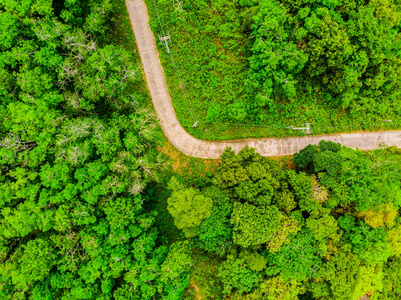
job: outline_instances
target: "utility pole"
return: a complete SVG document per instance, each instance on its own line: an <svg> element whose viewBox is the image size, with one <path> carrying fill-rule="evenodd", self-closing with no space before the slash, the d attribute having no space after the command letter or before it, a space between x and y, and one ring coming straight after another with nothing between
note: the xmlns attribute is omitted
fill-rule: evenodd
<svg viewBox="0 0 401 300"><path fill-rule="evenodd" d="M312 132L311 128L310 130L310 125L312 125L312 123L304 123L303 124L307 126L305 127L299 127L297 128L293 126L287 127L288 129L299 130L305 130L306 135L307 134L311 134Z"/></svg>
<svg viewBox="0 0 401 300"><path fill-rule="evenodd" d="M178 10L184 11L183 10L183 5L182 1L176 0L176 1L178 5Z"/></svg>
<svg viewBox="0 0 401 300"><path fill-rule="evenodd" d="M170 35L166 35L168 36L159 36L159 40L162 42L164 42L168 52L169 54L170 52L167 40L171 40L171 39Z"/></svg>

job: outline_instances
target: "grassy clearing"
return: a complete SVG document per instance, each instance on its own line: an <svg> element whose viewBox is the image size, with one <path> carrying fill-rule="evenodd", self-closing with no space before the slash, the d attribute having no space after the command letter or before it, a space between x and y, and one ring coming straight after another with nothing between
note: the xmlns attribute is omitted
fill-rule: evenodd
<svg viewBox="0 0 401 300"><path fill-rule="evenodd" d="M167 168L163 172L161 182L152 184L148 190L148 196L149 198L148 207L158 212L158 216L156 221L156 225L160 232L159 236L162 244L169 245L184 238L182 232L175 227L173 218L167 209L167 200L170 196L171 192L167 187L168 182L172 176L175 176L182 179L184 182L191 183L201 182L201 178L208 172L213 172L219 164L220 160L214 160L200 159L186 156L180 152L165 138L163 144L159 149L161 153L165 154L168 164Z"/></svg>
<svg viewBox="0 0 401 300"><path fill-rule="evenodd" d="M213 172L215 168L219 165L220 161L219 159L213 160L215 159L202 159L190 157L182 153L173 146L166 138L166 142L164 142L163 146L158 149L169 157L172 170L175 174L180 175L185 175L185 174L189 175L195 172L199 173L200 175L204 175L207 171ZM192 170L192 167L195 167L196 172Z"/></svg>
<svg viewBox="0 0 401 300"><path fill-rule="evenodd" d="M244 83L247 79L249 67L248 59L252 45L252 32L250 28L257 7L242 7L238 1L186 1L182 9L177 3L161 0L146 0L152 29L156 36L161 33L170 34L173 40L170 45L171 55L167 54L165 46L158 42L160 56L174 107L180 122L189 133L198 138L206 140L227 140L248 138L302 136L304 132L286 128L290 126L303 127L303 123L312 122L313 134L329 134L343 132L355 132L401 129L401 121L398 116L399 109L393 104L387 104L392 107L384 113L384 103L375 103L350 109L345 109L328 105L318 91L310 91L310 96L303 96L284 103L280 113L270 111L265 107L257 109L264 113L264 121L242 118L248 108L242 106L253 101L245 91ZM199 121L196 128L191 127L195 121ZM393 122L384 122L390 118ZM160 25L158 15L162 24Z"/></svg>
<svg viewBox="0 0 401 300"><path fill-rule="evenodd" d="M185 181L196 181L196 177L200 179L206 172L213 172L220 160L208 160L193 158L186 156L177 150L167 139L163 134L162 146L158 150L165 155L169 165L163 172L161 182L153 183L147 190L147 209L157 211L158 215L155 226L160 230L160 243L168 245L183 238L182 232L175 227L171 216L167 209L167 200L170 196L170 190L167 189L168 180L173 176L178 176L183 177ZM117 9L110 21L112 30L102 43L113 42L121 46L131 55L133 60L139 61L140 59L128 13L124 0L118 0L118 4ZM154 112L154 108L151 99L146 83L146 79L142 71L142 76L135 87L144 95L144 105ZM162 129L159 127L161 133Z"/></svg>

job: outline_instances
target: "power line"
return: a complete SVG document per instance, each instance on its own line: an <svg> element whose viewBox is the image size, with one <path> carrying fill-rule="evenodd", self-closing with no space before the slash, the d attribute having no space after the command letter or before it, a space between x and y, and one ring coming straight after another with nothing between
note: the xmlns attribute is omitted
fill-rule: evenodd
<svg viewBox="0 0 401 300"><path fill-rule="evenodd" d="M314 125L312 122L309 126L313 129L314 133L320 130L325 129L327 130L332 129L334 130L342 128L356 128L363 129L363 127L381 127L389 125L390 127L398 125L401 125L400 123L393 122L393 120L382 120L387 123L365 124L348 125L330 126L319 126L319 124ZM169 56L176 75L179 81L180 87L182 87L184 98L191 116L194 123L192 127L196 127L199 121L195 117L194 110L192 106L192 100L188 95L184 81L180 75L179 69L175 61L171 52L169 52ZM260 128L264 128L287 129L295 129L294 126L270 126L255 124L246 123L218 122L205 122L205 124L225 125L234 126L244 126L252 128L258 127ZM160 26L160 30L163 37L166 36L165 32L166 32L160 17L157 6L156 1L157 0L153 0L154 5ZM167 40L164 42L167 43Z"/></svg>
<svg viewBox="0 0 401 300"><path fill-rule="evenodd" d="M169 51L169 56L180 84L180 87L182 87L184 94L185 102L186 102L193 121L194 122L192 127L196 127L198 123L194 115L194 111L193 110L191 101L188 97L185 86L184 82L181 77L177 66L173 58L173 54ZM154 0L153 1L157 15L163 36L166 36L164 28L158 11L156 1ZM165 42L167 45L167 40ZM168 50L168 45L167 48Z"/></svg>
<svg viewBox="0 0 401 300"><path fill-rule="evenodd" d="M342 128L346 130L354 128L357 129L372 128L400 127L401 123L392 121L390 122L383 121L387 123L364 124L350 125L345 125L347 124L336 126L322 126L318 124L310 123L310 128L314 134L321 133L327 133L328 130L338 131ZM288 131L290 129L298 129L293 126L281 126L254 124L237 123L211 122L205 122L208 124L217 126L221 125L232 126L240 126L252 128L258 128L262 130L264 129L269 130L269 129L280 130L284 130ZM307 129L305 128L298 128L301 129Z"/></svg>

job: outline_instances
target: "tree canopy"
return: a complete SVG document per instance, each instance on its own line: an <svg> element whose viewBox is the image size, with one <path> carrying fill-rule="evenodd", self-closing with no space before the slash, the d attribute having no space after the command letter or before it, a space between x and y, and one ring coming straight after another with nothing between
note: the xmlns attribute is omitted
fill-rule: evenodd
<svg viewBox="0 0 401 300"><path fill-rule="evenodd" d="M216 162L177 157L179 166L168 164L162 133L149 101L123 0L14 1L0 0L0 299L101 299L134 300L161 299L176 300L197 298L216 299L358 300L367 299L401 299L401 149L384 146L377 150L364 152L326 141L306 147L290 158L266 158L247 147L236 153L228 147ZM391 0L361 2L262 0L176 1L154 0L175 10L161 11L161 20L182 27L204 17L195 27L203 27L210 35L200 38L205 48L188 51L187 46L193 44L192 36L181 34L186 44L173 44L192 61L200 76L193 83L203 99L210 100L220 87L224 105L212 103L206 118L249 120L255 123L274 119L285 110L291 115L299 99L322 102L333 113L337 109L350 114L375 109L375 117L398 111L399 82L400 4ZM221 58L225 69L216 71L211 56ZM229 69L233 61L242 66L240 70ZM185 66L180 58L176 67ZM203 26L210 17L215 21ZM240 91L231 89L235 82ZM238 47L243 37L248 41Z"/></svg>
<svg viewBox="0 0 401 300"><path fill-rule="evenodd" d="M193 242L193 253L201 262L195 274L207 274L203 269L206 262L214 271L215 277L207 275L217 289L207 288L209 298L248 299L322 299L326 300L343 299L359 300L362 296L372 299L387 299L400 297L398 284L390 281L399 277L398 260L400 253L400 222L398 200L400 184L401 151L395 147L384 148L369 152L351 149L331 142L322 141L316 145L310 145L295 155L289 162L273 160L255 153L254 149L246 147L236 154L228 148L221 157L221 164L201 184L198 180L181 178L180 189L212 199L213 207L211 214L202 214L202 209L197 209L202 218L197 234L189 237ZM180 207L184 209L194 198L188 198ZM185 184L195 185L186 189ZM188 212L185 216L191 216L193 212Z"/></svg>
<svg viewBox="0 0 401 300"><path fill-rule="evenodd" d="M162 140L155 115L146 109L147 94L144 90L137 58L112 38L113 14L125 11L124 1L67 1L63 2L23 0L16 1L0 1L0 75L0 243L0 299L151 299L156 295L170 297L175 293L176 278L188 278L188 269L177 267L172 276L168 266L178 260L186 267L191 263L177 257L185 255L158 243L158 231L154 224L157 213L144 207L146 186L159 180L164 161L156 149Z"/></svg>
<svg viewBox="0 0 401 300"><path fill-rule="evenodd" d="M182 5L165 0L147 0L152 28L157 35L167 29L175 41L171 45L169 55L160 42L160 51L164 67L169 75L167 80L178 119L190 133L198 138L210 140L223 140L241 138L277 137L299 135L299 131L287 130L289 126L300 127L302 123L312 123L313 133L335 133L349 131L400 128L400 105L401 45L400 32L401 8L398 0L343 1L255 0L182 1ZM197 127L193 127L192 113L199 122ZM177 73L181 80L176 80Z"/></svg>

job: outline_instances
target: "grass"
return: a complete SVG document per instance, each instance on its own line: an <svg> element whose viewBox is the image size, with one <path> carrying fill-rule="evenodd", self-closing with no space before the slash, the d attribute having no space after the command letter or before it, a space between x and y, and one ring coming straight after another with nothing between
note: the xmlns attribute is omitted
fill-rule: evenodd
<svg viewBox="0 0 401 300"><path fill-rule="evenodd" d="M237 100L246 97L243 84L247 77L248 65L247 58L251 47L249 25L254 10L241 7L234 1L213 1L199 9L201 2L186 1L187 7L183 10L173 3L154 0L146 0L150 17L151 27L156 37L162 31L171 35L172 40L170 46L171 54L167 53L166 48L161 43L157 43L169 90L178 119L183 127L196 138L213 141L252 138L299 136L305 135L304 131L288 129L289 126L303 127L303 123L312 122L313 135L353 132L392 130L401 128L401 120L398 120L395 112L382 118L372 109L366 109L347 111L326 105L324 101L313 94L286 105L285 117L281 115L267 114L266 119L256 126L253 120L235 121L241 112L236 107ZM219 116L214 116L214 110L221 112ZM392 119L392 122L385 122L381 119ZM198 120L196 129L191 126ZM162 28L157 17L160 16Z"/></svg>
<svg viewBox="0 0 401 300"><path fill-rule="evenodd" d="M110 24L111 32L108 34L106 43L111 42L120 46L127 50L132 56L136 61L140 61L139 51L138 51L135 40L127 8L124 0L116 0L115 10L110 20Z"/></svg>
<svg viewBox="0 0 401 300"><path fill-rule="evenodd" d="M159 151L165 154L169 157L173 172L178 175L191 175L195 173L200 175L204 175L207 171L213 172L220 163L220 159L203 159L191 157L185 155L178 150L165 138L166 140L163 145L163 146L159 148ZM198 171L193 171L192 167L196 170Z"/></svg>
<svg viewBox="0 0 401 300"><path fill-rule="evenodd" d="M201 179L206 172L214 172L221 160L211 160L189 157L179 152L165 137L163 144L158 150L165 155L168 165L163 171L161 182L151 184L147 191L147 196L149 199L147 206L148 209L157 211L158 215L155 224L159 231L159 236L160 242L164 245L170 245L177 241L186 239L185 238L182 231L176 228L172 217L167 208L167 199L171 196L171 192L168 188L167 185L171 177L175 176L189 185L192 185L197 182L201 184Z"/></svg>
<svg viewBox="0 0 401 300"><path fill-rule="evenodd" d="M203 176L207 173L213 173L222 161L218 160L203 159L188 157L175 148L163 134L163 139L162 144L158 150L160 153L164 154L168 162L168 167L163 171L161 182L155 182L150 184L146 192L147 201L145 203L145 208L149 211L156 211L158 214L155 221L155 225L159 232L159 243L168 246L177 241L184 240L185 238L181 231L175 227L174 221L167 208L167 200L170 196L171 192L167 187L167 183L172 176L180 177L184 182L192 185L201 184ZM192 254L194 265L191 272L190 279L190 284L184 293L183 299L194 299L198 300L215 299L223 299L221 288L221 284L217 276L218 268L220 261L219 257L212 256L198 248L195 248ZM140 59L136 46L128 14L121 0L119 10L115 12L115 15L112 20L114 34L110 38L123 47L132 54L132 59L136 61ZM147 106L154 111L149 93L147 89L145 76L144 75L137 86L145 96ZM280 164L287 166L293 164L292 156L273 158L279 160Z"/></svg>
<svg viewBox="0 0 401 300"><path fill-rule="evenodd" d="M168 167L163 171L161 183L155 182L148 187L146 196L148 199L146 208L150 210L155 210L158 214L155 223L160 232L159 237L162 244L169 245L174 242L183 239L182 232L175 227L173 220L167 209L167 200L170 196L171 192L167 187L168 180L173 176L181 177L184 181L191 182L196 181L196 178L201 178L206 172L215 170L216 166L219 164L220 160L210 160L188 157L177 150L167 139L164 135L160 126L159 129L163 136L162 145L158 150L165 155L168 162ZM132 59L137 62L140 61L140 56L136 46L135 39L129 17L124 0L118 0L114 14L110 21L112 30L106 38L105 42L110 41L122 47L132 55ZM142 77L138 82L135 88L139 89L144 96L145 105L152 111L155 112L146 83L146 78L142 72Z"/></svg>

